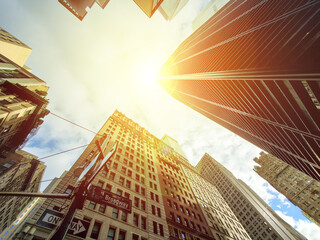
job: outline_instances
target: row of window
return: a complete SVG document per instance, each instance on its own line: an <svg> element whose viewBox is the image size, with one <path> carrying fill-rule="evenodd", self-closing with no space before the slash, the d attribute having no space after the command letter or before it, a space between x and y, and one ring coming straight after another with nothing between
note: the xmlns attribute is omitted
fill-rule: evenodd
<svg viewBox="0 0 320 240"><path fill-rule="evenodd" d="M176 215L176 218L175 215L173 212L168 213L170 214L170 218L174 221L178 222L177 223L185 225L186 227L194 229L200 232L202 231L202 229L200 225L199 224L195 224L193 221L189 221L191 222L189 223L188 219L180 217L182 216ZM203 229L203 233L204 231L207 235L207 231L204 226Z"/></svg>
<svg viewBox="0 0 320 240"><path fill-rule="evenodd" d="M119 184L128 188L131 189L131 181L127 179L123 178L125 177L120 176L119 179ZM146 189L143 187L137 184L135 184L134 192L135 190L135 192L140 194L144 196L146 195ZM116 174L114 172L110 172L109 176L109 180L114 181L115 179Z"/></svg>

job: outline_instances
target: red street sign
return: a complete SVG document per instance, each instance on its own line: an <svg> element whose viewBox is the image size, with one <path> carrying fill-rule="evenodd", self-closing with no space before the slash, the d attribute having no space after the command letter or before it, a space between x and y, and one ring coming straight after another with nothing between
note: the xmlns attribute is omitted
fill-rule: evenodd
<svg viewBox="0 0 320 240"><path fill-rule="evenodd" d="M103 189L101 187L95 186L91 186L88 193L87 199L91 201L97 202L99 204L105 204L105 205L113 207L128 213L131 213L132 207L132 202L129 198L125 198L116 194Z"/></svg>

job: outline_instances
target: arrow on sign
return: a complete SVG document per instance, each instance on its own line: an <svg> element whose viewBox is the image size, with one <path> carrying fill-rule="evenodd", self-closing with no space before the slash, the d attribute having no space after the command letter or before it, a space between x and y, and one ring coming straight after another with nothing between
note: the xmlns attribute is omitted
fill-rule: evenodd
<svg viewBox="0 0 320 240"><path fill-rule="evenodd" d="M73 231L73 235L76 235L84 231L86 231L86 229L80 220L78 220L78 223L72 221L69 227L69 231ZM57 225L61 218L55 215L48 213L44 216L44 217L42 221L47 223Z"/></svg>
<svg viewBox="0 0 320 240"><path fill-rule="evenodd" d="M69 230L74 231L73 234L74 235L75 235L82 232L86 230L81 221L79 220L78 219L78 223L72 222L70 226L69 225Z"/></svg>

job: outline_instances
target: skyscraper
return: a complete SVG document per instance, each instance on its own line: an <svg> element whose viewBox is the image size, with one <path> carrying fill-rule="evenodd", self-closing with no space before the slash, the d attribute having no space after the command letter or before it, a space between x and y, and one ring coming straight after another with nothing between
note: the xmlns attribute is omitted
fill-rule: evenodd
<svg viewBox="0 0 320 240"><path fill-rule="evenodd" d="M107 4L108 4L110 0L59 0L60 3L66 8L75 16L80 20L82 21L86 15L87 13L87 8L91 8L96 1L100 7L104 9Z"/></svg>
<svg viewBox="0 0 320 240"><path fill-rule="evenodd" d="M188 2L190 0L164 0L160 6L159 6L158 10L167 21L171 21L185 6Z"/></svg>
<svg viewBox="0 0 320 240"><path fill-rule="evenodd" d="M252 239L285 239L289 240L296 239L301 239L305 240L307 239L279 217L255 192L241 180L236 178L232 173L208 154L206 153L199 162L196 167L196 168L200 175L215 185L222 196L246 230Z"/></svg>
<svg viewBox="0 0 320 240"><path fill-rule="evenodd" d="M147 16L150 18L159 7L164 0L133 0Z"/></svg>
<svg viewBox="0 0 320 240"><path fill-rule="evenodd" d="M31 136L35 133L37 129L43 122L42 118L50 112L46 108L48 104L48 100L46 98L48 87L45 82L31 73L31 69L25 66L25 62L31 52L30 48L0 27L0 158L5 158L8 152L13 152L23 144Z"/></svg>
<svg viewBox="0 0 320 240"><path fill-rule="evenodd" d="M205 7L197 16L193 21L192 24L192 29L195 31L197 29L213 16L216 13L227 3L230 1L228 0L210 0L208 4Z"/></svg>
<svg viewBox="0 0 320 240"><path fill-rule="evenodd" d="M234 239L251 239L219 193L212 185L200 177L188 161L172 148L120 112L115 111L71 168L62 178L53 192L58 193L71 192L74 188L77 180L74 174L76 169L91 162L98 153L96 140L103 142L102 136L106 134L110 136L105 153L109 151L115 142L118 142L118 148L108 165L109 171L104 170L96 176L92 184L100 187L108 192L119 195L132 201L132 212L126 212L110 206L87 200L83 209L76 212L76 217L88 225L83 232L82 238L99 239L105 238L110 239L135 240L178 239L192 239L197 240L221 238ZM39 210L25 225L25 229L35 228L29 237L46 238L53 229L40 222L45 213L49 211L54 214L63 213L68 205L69 200L47 199ZM69 235L67 239L78 239L78 235ZM207 190L198 194L200 185Z"/></svg>
<svg viewBox="0 0 320 240"><path fill-rule="evenodd" d="M319 225L320 225L320 182L316 181L307 175L303 173L277 158L269 154L262 152L261 151L259 159L258 157L253 160L261 166L255 166L254 169L258 174L272 185L276 189L285 196L295 205L299 207L305 214L308 218Z"/></svg>
<svg viewBox="0 0 320 240"><path fill-rule="evenodd" d="M44 171L46 167L43 162L39 161L36 156L21 150L18 151L9 155L7 163L3 165L1 161L0 178L0 192L38 192L40 188L40 184ZM13 197L14 196L6 197L2 196L0 199L0 233L15 220L22 209L27 205L28 205L32 198Z"/></svg>
<svg viewBox="0 0 320 240"><path fill-rule="evenodd" d="M180 45L160 70L160 84L175 98L262 149L277 157L317 180L320 180L320 134L319 130L320 126L320 93L319 80L320 68L318 63L320 58L320 47L318 23L320 19L319 10L320 5L319 1L293 1L231 0Z"/></svg>

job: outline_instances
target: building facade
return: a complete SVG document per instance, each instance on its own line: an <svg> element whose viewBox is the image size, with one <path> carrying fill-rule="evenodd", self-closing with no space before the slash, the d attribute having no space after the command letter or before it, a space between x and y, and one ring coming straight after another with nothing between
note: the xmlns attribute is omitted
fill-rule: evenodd
<svg viewBox="0 0 320 240"><path fill-rule="evenodd" d="M197 16L193 21L192 24L192 28L194 32L196 30L201 26L215 14L227 3L230 1L228 0L210 0L208 4L205 7Z"/></svg>
<svg viewBox="0 0 320 240"><path fill-rule="evenodd" d="M108 141L105 154L111 149L116 141L118 145L117 150L108 163L109 171L104 170L94 179L92 184L100 187L107 191L120 195L133 201L131 214L115 208L87 200L83 209L76 212L76 218L90 223L84 239L128 239L138 240L179 239L198 240L222 238L242 240L250 239L241 225L234 216L231 210L226 207L217 214L211 212L214 217L224 226L224 230L215 230L213 226L210 226L202 206L195 194L196 185L190 183L188 172L185 166L192 167L187 160L177 153L172 148L118 111L116 111L106 122L83 153L71 168L64 176L53 191L55 193L63 193L72 191L76 185L77 178L74 173L79 167L89 164L99 152L95 141ZM47 209L58 212L64 212L69 200L59 199L49 199L44 202L38 212L23 226L28 229L34 229L29 237L39 240L47 238L53 230L38 223L40 218ZM224 218L228 213L234 224L229 228L227 224L223 225ZM110 140L100 139L104 134L111 136ZM67 235L67 239L80 239L76 236ZM218 202L226 206L221 197ZM209 190L213 187L208 187L208 194L212 194ZM239 231L235 230L235 226Z"/></svg>
<svg viewBox="0 0 320 240"><path fill-rule="evenodd" d="M316 40L319 30L313 26L319 21L318 13L320 6L319 1L293 1L231 0L182 43L162 67L160 71L160 84L175 98L262 149L277 157L317 180L320 180L320 121L320 107L319 103L320 95L319 79L320 69L318 63L320 56L320 41Z"/></svg>
<svg viewBox="0 0 320 240"><path fill-rule="evenodd" d="M95 2L103 9L104 9L109 2L111 0L84 0L80 1L76 0L59 0L60 5L61 4L67 9L75 16L80 20L82 21L86 15L87 13L87 8L91 8Z"/></svg>
<svg viewBox="0 0 320 240"><path fill-rule="evenodd" d="M9 152L13 152L23 144L36 132L38 127L43 123L43 117L50 113L46 108L48 104L46 97L48 88L45 82L31 73L31 69L25 66L25 62L31 52L30 48L0 27L0 158L5 158Z"/></svg>
<svg viewBox="0 0 320 240"><path fill-rule="evenodd" d="M255 192L241 180L235 178L233 174L222 165L211 157L210 155L206 153L197 165L196 168L200 175L215 185L222 196L246 230L250 237L255 240L276 239L301 239L305 240L307 239L279 217Z"/></svg>
<svg viewBox="0 0 320 240"><path fill-rule="evenodd" d="M259 159L258 157L253 160L261 166L255 166L254 170L263 178L295 205L299 207L305 214L310 220L320 225L320 183L302 172L296 169L277 158L269 154L262 152L261 151Z"/></svg>
<svg viewBox="0 0 320 240"><path fill-rule="evenodd" d="M167 21L171 21L185 6L188 2L190 0L164 0L161 4L158 9L161 14Z"/></svg>
<svg viewBox="0 0 320 240"><path fill-rule="evenodd" d="M162 3L165 0L133 0L139 7L149 18L152 17L152 16Z"/></svg>
<svg viewBox="0 0 320 240"><path fill-rule="evenodd" d="M40 183L44 172L46 167L43 162L37 160L37 157L22 150L18 150L17 152L11 154L7 157L11 161L5 161L9 163L3 164L1 162L0 191L3 192L38 192L40 188ZM9 196L7 197L2 196L0 199L0 233L14 222L23 208L29 204L32 200L32 198L16 197Z"/></svg>

